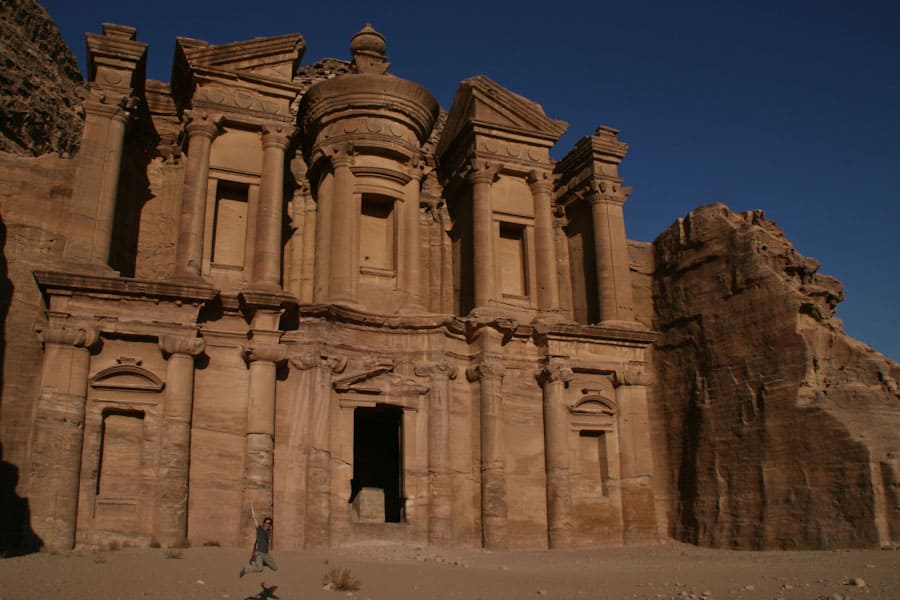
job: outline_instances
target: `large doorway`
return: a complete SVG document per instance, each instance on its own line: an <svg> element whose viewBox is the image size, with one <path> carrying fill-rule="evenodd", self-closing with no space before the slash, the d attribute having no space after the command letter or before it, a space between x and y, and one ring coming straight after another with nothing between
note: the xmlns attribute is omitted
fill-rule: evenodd
<svg viewBox="0 0 900 600"><path fill-rule="evenodd" d="M351 503L362 488L378 488L384 491L384 522L402 522L404 518L403 509L402 471L403 467L402 452L402 408L394 406L380 404L373 407L357 407L354 414L353 475L351 487Z"/></svg>

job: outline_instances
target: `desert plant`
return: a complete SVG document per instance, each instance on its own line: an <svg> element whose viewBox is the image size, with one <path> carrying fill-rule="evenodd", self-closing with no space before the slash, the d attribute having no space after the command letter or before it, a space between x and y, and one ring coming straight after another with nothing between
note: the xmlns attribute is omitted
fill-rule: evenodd
<svg viewBox="0 0 900 600"><path fill-rule="evenodd" d="M178 550L174 549L168 549L165 554L165 557L169 559L182 559L182 552Z"/></svg>
<svg viewBox="0 0 900 600"><path fill-rule="evenodd" d="M347 591L356 591L361 588L361 584L358 578L352 575L348 568L333 568L323 575L322 583L325 588L330 590Z"/></svg>
<svg viewBox="0 0 900 600"><path fill-rule="evenodd" d="M122 545L117 541L111 541L107 546L107 550L112 551L117 551L121 549Z"/></svg>
<svg viewBox="0 0 900 600"><path fill-rule="evenodd" d="M93 562L97 564L105 564L106 562L106 557L101 554L94 554L93 557Z"/></svg>
<svg viewBox="0 0 900 600"><path fill-rule="evenodd" d="M158 539L152 538L149 544L150 549L151 548L161 548L161 544Z"/></svg>
<svg viewBox="0 0 900 600"><path fill-rule="evenodd" d="M208 540L203 543L204 546L209 547L218 547L222 544L217 540Z"/></svg>

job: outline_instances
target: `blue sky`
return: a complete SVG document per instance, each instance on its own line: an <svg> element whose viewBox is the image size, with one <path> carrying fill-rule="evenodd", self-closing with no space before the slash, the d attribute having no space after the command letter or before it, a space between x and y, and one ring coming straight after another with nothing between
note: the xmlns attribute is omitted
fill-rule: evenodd
<svg viewBox="0 0 900 600"><path fill-rule="evenodd" d="M722 201L736 211L761 209L782 228L801 254L821 261L821 271L844 282L846 299L837 309L848 333L900 361L900 230L900 3L835 1L727 2L549 2L544 4L489 2L289 2L280 0L149 2L45 0L44 4L85 70L84 32L100 32L103 21L136 26L139 40L149 43L148 77L168 81L176 36L196 37L216 44L290 32L302 33L308 43L304 64L326 57L348 58L349 38L367 21L386 36L392 73L424 84L447 109L460 80L480 73L541 104L549 116L569 122L570 128L552 152L558 159L599 124L615 126L632 149L619 172L635 190L625 208L628 237L648 242L695 206Z"/></svg>

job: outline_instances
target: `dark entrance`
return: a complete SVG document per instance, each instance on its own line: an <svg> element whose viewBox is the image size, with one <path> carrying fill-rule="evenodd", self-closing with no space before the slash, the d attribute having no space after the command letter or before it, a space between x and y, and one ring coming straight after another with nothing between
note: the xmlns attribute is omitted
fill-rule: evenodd
<svg viewBox="0 0 900 600"><path fill-rule="evenodd" d="M353 478L351 486L351 502L363 487L379 488L384 490L385 504L385 522L399 522L403 521L402 458L402 408L393 406L379 404L374 407L360 407L355 409L354 414Z"/></svg>

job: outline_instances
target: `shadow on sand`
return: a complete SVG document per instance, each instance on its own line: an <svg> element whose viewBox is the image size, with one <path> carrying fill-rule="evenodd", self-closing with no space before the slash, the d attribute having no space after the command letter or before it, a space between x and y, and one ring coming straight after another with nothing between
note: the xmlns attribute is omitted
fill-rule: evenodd
<svg viewBox="0 0 900 600"><path fill-rule="evenodd" d="M280 598L275 593L278 587L277 585L267 587L265 583L261 583L261 591L256 595L248 596L245 600L277 600Z"/></svg>

